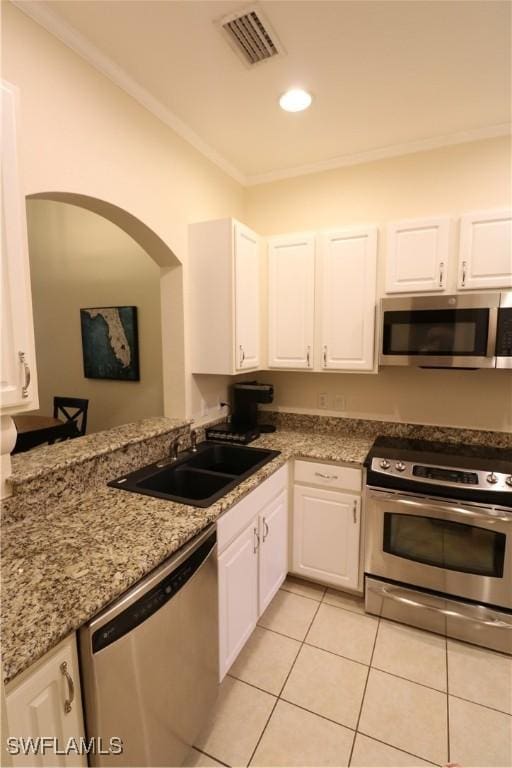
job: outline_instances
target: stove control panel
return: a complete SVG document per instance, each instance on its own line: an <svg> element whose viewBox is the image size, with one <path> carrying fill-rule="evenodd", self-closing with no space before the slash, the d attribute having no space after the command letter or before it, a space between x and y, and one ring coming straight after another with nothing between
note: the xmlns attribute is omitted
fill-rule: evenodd
<svg viewBox="0 0 512 768"><path fill-rule="evenodd" d="M412 481L435 484L439 486L453 486L457 487L464 486L479 489L493 490L512 493L512 474L500 473L489 470L484 471L463 469L451 467L443 467L399 460L394 461L387 458L380 458L376 457L372 459L371 470L377 472L391 476L405 478Z"/></svg>

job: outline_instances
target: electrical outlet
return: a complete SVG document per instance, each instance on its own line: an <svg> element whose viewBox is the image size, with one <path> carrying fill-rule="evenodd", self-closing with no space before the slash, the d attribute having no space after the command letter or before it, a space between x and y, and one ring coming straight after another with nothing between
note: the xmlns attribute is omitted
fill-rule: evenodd
<svg viewBox="0 0 512 768"><path fill-rule="evenodd" d="M326 393L319 393L318 398L318 407L321 409L328 409L328 394Z"/></svg>
<svg viewBox="0 0 512 768"><path fill-rule="evenodd" d="M337 394L334 399L334 409L337 411L345 411L346 409L346 400L345 396L341 394Z"/></svg>

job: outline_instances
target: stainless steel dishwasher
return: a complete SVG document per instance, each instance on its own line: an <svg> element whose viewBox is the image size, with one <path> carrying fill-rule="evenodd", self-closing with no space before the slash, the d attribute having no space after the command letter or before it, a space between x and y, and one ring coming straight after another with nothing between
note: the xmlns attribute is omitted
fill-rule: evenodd
<svg viewBox="0 0 512 768"><path fill-rule="evenodd" d="M111 737L119 737L123 743L122 754L89 754L90 766L181 766L212 709L218 690L218 617L216 536L215 527L211 526L79 630L80 656L85 706L87 738L101 737L102 751L108 751Z"/></svg>

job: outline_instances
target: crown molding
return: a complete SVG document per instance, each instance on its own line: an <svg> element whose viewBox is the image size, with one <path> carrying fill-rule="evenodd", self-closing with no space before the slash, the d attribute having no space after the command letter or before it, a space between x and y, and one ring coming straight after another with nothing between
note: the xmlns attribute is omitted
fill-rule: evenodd
<svg viewBox="0 0 512 768"><path fill-rule="evenodd" d="M132 97L162 122L238 183L245 186L247 181L246 176L208 144L176 115L166 107L123 69L102 52L84 36L50 9L43 0L10 0L11 3L71 49L93 67Z"/></svg>
<svg viewBox="0 0 512 768"><path fill-rule="evenodd" d="M43 0L10 0L11 3L57 38L98 71L123 90L225 173L244 187L250 187L360 164L476 141L511 135L512 123L504 123L387 146L341 156L313 163L252 175L243 173L206 142L184 122L79 32L50 9Z"/></svg>
<svg viewBox="0 0 512 768"><path fill-rule="evenodd" d="M254 186L332 170L343 167L367 163L405 155L427 151L439 148L509 135L512 133L512 123L503 123L465 131L433 137L405 143L378 148L357 153L349 154L319 162L265 173L246 176L246 186Z"/></svg>

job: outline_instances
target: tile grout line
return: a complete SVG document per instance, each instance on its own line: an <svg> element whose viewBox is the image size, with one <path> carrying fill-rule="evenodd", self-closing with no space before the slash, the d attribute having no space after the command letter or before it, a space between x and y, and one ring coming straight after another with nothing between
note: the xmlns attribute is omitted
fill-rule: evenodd
<svg viewBox="0 0 512 768"><path fill-rule="evenodd" d="M348 766L350 766L352 759L361 717L366 694L370 674L371 670L371 666L375 650L381 624L381 618L379 617L370 659L369 662L368 669L360 705L358 717L356 723L354 736L348 762Z"/></svg>
<svg viewBox="0 0 512 768"><path fill-rule="evenodd" d="M303 645L320 650L324 652L346 660L362 666L368 667L369 665L358 660L313 644L307 640L301 641L294 637L283 633L260 624L256 625L267 631L298 642ZM448 692L403 676L378 667L372 666L373 669L387 675L442 694L448 694ZM510 716L512 716L512 713L466 697L450 692L449 696L492 711ZM368 618L374 618L379 621L376 617L371 616L347 609L341 608L341 610L347 610L349 613ZM422 630L427 634L432 634L437 636L437 633L431 633L427 630ZM331 605L322 601L319 605ZM502 654L507 658L510 658L507 654ZM240 682L247 682L242 680Z"/></svg>
<svg viewBox="0 0 512 768"><path fill-rule="evenodd" d="M197 751L218 763L226 768L231 768L228 764L208 753L201 750L196 747L192 747Z"/></svg>
<svg viewBox="0 0 512 768"><path fill-rule="evenodd" d="M435 763L421 756L399 747L384 741L370 734L359 730L355 733L365 737L371 740L375 741L388 747L399 752L402 752L418 760L420 760L438 768L439 768L440 763Z"/></svg>
<svg viewBox="0 0 512 768"><path fill-rule="evenodd" d="M303 639L300 643L297 653L285 679L278 695L263 729L248 762L248 766L250 766L270 721L279 701L281 701L281 695L286 685L294 667L298 657L304 644L304 641L315 619L321 605L321 601L317 601L317 607L307 628Z"/></svg>
<svg viewBox="0 0 512 768"><path fill-rule="evenodd" d="M451 751L450 736L450 715L449 694L450 696L449 687L449 673L448 644L448 640L445 636L445 644L446 666L446 700L447 722L447 759L449 764L451 760L450 755Z"/></svg>

